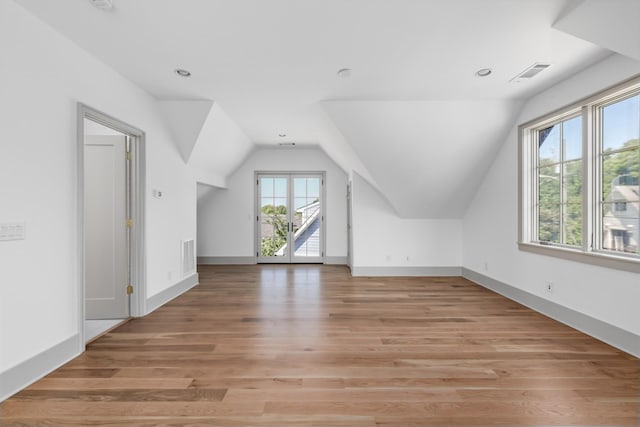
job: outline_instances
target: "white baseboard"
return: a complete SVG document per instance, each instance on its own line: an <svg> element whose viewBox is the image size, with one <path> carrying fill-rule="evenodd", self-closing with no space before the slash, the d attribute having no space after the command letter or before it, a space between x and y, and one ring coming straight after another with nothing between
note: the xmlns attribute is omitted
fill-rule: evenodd
<svg viewBox="0 0 640 427"><path fill-rule="evenodd" d="M204 256L200 257L197 257L197 263L204 265L247 265L256 264L256 258L251 256Z"/></svg>
<svg viewBox="0 0 640 427"><path fill-rule="evenodd" d="M406 276L460 276L462 272L461 267L453 266L400 266L380 267L378 266L364 267L355 266L350 269L353 277L375 277Z"/></svg>
<svg viewBox="0 0 640 427"><path fill-rule="evenodd" d="M81 342L80 334L74 334L74 335L48 349L5 371L0 374L0 403L71 360L80 354Z"/></svg>
<svg viewBox="0 0 640 427"><path fill-rule="evenodd" d="M74 358L81 354L81 339L80 334L75 334L69 338L9 369L0 374L0 403ZM167 289L147 299L147 314L198 284L198 274L194 273Z"/></svg>
<svg viewBox="0 0 640 427"><path fill-rule="evenodd" d="M347 265L347 257L345 256L326 256L325 259L324 264L327 265Z"/></svg>
<svg viewBox="0 0 640 427"><path fill-rule="evenodd" d="M197 273L194 273L181 281L155 295L148 298L146 302L147 312L144 314L146 315L175 298L179 296L199 283L199 277Z"/></svg>
<svg viewBox="0 0 640 427"><path fill-rule="evenodd" d="M635 356L640 358L640 336L613 325L545 299L466 268L462 268L462 276L471 281L530 308L549 317Z"/></svg>
<svg viewBox="0 0 640 427"><path fill-rule="evenodd" d="M249 256L203 256L197 258L197 263L204 265L249 265L256 264L256 258ZM326 256L325 259L324 264L329 265L347 265L347 256Z"/></svg>

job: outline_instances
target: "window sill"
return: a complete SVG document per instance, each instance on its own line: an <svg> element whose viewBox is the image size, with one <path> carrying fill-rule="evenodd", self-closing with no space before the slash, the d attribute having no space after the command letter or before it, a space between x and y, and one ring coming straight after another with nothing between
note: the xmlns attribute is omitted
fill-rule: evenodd
<svg viewBox="0 0 640 427"><path fill-rule="evenodd" d="M584 263L591 265L619 270L636 273L640 273L640 259L595 252L585 252L568 248L530 243L519 242L517 247L522 251Z"/></svg>

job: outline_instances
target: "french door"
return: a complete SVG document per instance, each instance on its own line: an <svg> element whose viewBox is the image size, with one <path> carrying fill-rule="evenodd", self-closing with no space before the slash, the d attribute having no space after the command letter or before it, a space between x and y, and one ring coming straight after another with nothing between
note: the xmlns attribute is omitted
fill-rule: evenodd
<svg viewBox="0 0 640 427"><path fill-rule="evenodd" d="M257 196L256 205L257 261L261 263L322 263L324 259L324 173L265 173L256 173Z"/></svg>

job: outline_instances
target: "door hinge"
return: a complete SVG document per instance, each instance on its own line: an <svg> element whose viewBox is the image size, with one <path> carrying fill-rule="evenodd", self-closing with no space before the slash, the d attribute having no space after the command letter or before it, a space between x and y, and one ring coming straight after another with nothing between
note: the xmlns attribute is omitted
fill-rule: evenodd
<svg viewBox="0 0 640 427"><path fill-rule="evenodd" d="M129 295L133 294L133 287L132 285L128 285L126 289L126 294Z"/></svg>
<svg viewBox="0 0 640 427"><path fill-rule="evenodd" d="M130 161L130 159L131 161L133 156L131 152L127 152L126 155L126 160Z"/></svg>
<svg viewBox="0 0 640 427"><path fill-rule="evenodd" d="M126 221L126 226L130 228L131 227L132 227L134 222L133 219L129 218Z"/></svg>

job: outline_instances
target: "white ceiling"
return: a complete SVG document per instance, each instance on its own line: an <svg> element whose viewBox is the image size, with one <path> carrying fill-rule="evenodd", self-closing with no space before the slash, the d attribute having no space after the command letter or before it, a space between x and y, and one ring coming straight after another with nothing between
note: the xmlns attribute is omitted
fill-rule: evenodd
<svg viewBox="0 0 640 427"><path fill-rule="evenodd" d="M581 34L582 39L553 28L559 18L567 19L586 2L566 0L113 0L114 9L105 13L91 6L87 0L15 0L66 36L160 100L214 101L210 113L226 119L193 120L203 129L175 132L198 140L184 145L198 152L199 167L215 175L227 175L237 168L253 145L274 144L284 140L321 146L345 171L356 171L376 186L403 217L461 217L496 151L514 122L523 100L610 54L616 45L608 42L606 49L583 39L599 40ZM554 65L527 83L508 83L511 78L535 62L549 62ZM179 78L172 71L181 67L193 72L189 79ZM336 70L347 67L353 69L350 79L338 78ZM491 77L477 78L474 72L487 67L494 69ZM578 34L586 26L572 23L571 28ZM585 0L589 3L603 3L611 0ZM225 129L215 130L216 122Z"/></svg>

